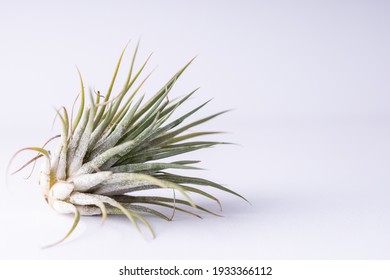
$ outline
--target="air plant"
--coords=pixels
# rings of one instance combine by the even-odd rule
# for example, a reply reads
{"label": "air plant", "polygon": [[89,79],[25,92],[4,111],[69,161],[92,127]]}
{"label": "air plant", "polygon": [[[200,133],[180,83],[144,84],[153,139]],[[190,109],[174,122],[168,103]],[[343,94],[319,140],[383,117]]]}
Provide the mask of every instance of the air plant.
{"label": "air plant", "polygon": [[[60,138],[58,149],[53,153],[44,147],[26,147],[16,152],[11,161],[20,153],[27,150],[36,151],[37,155],[12,174],[16,173],[40,159],[44,161],[39,176],[39,183],[46,201],[53,209],[61,213],[74,214],[74,222],[65,237],[50,246],[55,245],[65,240],[77,226],[81,215],[102,215],[103,222],[109,214],[124,214],[140,232],[140,223],[145,225],[154,237],[153,229],[142,214],[151,214],[167,220],[172,219],[158,209],[168,208],[201,217],[193,210],[214,213],[194,203],[189,194],[194,193],[215,201],[220,206],[219,200],[203,189],[210,187],[233,194],[244,199],[241,195],[217,183],[202,178],[185,176],[167,172],[167,170],[181,170],[200,169],[192,165],[200,161],[186,160],[163,162],[159,160],[186,153],[215,146],[225,142],[207,141],[194,141],[193,138],[220,133],[215,131],[187,132],[192,128],[208,121],[226,112],[222,111],[183,125],[182,123],[207,104],[209,100],[177,118],[172,116],[175,111],[194,94],[196,90],[175,101],[169,101],[168,95],[178,79],[191,63],[193,59],[182,68],[153,96],[148,101],[143,102],[144,96],[136,97],[141,87],[150,75],[140,82],[138,81],[149,60],[150,55],[137,72],[134,67],[138,49],[138,44],[134,52],[126,80],[122,89],[115,97],[111,97],[113,89],[125,50],[121,54],[108,90],[103,96],[99,93],[95,94],[90,90],[90,105],[86,106],[86,94],[83,80],[79,71],[81,91],[79,95],[79,110],[73,119],[73,109],[70,117],[67,109],[63,107],[56,111],[62,127],[61,134],[50,139]],[[168,196],[136,195],[140,191],[145,191],[154,189],[169,189]],[[175,192],[182,194],[182,199],[176,197]]]}

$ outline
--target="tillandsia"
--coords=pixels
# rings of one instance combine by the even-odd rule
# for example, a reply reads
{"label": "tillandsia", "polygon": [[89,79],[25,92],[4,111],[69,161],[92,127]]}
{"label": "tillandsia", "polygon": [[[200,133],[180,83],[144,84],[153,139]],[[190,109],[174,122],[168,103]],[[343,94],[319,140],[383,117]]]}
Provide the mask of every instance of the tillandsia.
{"label": "tillandsia", "polygon": [[[225,143],[213,141],[194,141],[193,138],[220,133],[213,131],[189,132],[190,129],[208,121],[226,112],[224,111],[182,125],[182,123],[208,103],[208,101],[178,117],[173,117],[173,113],[197,91],[195,90],[172,102],[168,95],[178,79],[191,63],[193,59],[181,69],[155,94],[148,101],[143,102],[144,96],[136,97],[142,86],[150,75],[139,81],[149,60],[150,55],[136,72],[134,66],[138,49],[138,44],[134,51],[126,79],[122,88],[116,96],[111,97],[125,50],[121,53],[107,92],[103,95],[89,91],[90,103],[87,107],[84,82],[79,71],[81,89],[79,95],[79,109],[73,119],[73,107],[69,116],[67,108],[63,107],[56,112],[61,122],[61,134],[49,140],[60,139],[58,149],[52,153],[44,147],[27,147],[16,152],[11,161],[20,153],[27,150],[36,151],[37,155],[12,174],[16,173],[39,159],[44,160],[39,177],[39,183],[46,201],[53,209],[61,213],[74,214],[74,222],[67,234],[52,246],[65,240],[77,226],[81,215],[102,215],[103,222],[109,214],[124,214],[140,232],[140,224],[144,224],[154,238],[153,230],[142,214],[151,214],[167,220],[172,219],[160,209],[167,208],[176,211],[180,211],[199,217],[195,210],[216,214],[194,203],[189,194],[194,193],[215,201],[220,206],[219,200],[203,188],[212,187],[246,199],[239,194],[217,183],[202,178],[186,176],[168,172],[166,170],[200,169],[192,165],[200,162],[195,160],[165,161],[160,160]],[[146,191],[154,189],[170,189],[168,196],[138,195],[140,191]],[[176,198],[175,192],[180,193],[182,198]]]}

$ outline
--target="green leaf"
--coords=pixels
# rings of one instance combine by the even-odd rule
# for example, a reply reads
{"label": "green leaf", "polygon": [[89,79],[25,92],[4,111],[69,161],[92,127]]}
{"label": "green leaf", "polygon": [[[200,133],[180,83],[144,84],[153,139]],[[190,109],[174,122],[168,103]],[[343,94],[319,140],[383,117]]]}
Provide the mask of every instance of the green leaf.
{"label": "green leaf", "polygon": [[140,117],[156,103],[161,97],[165,98],[168,94],[173,86],[177,80],[185,70],[192,62],[195,58],[193,58],[168,81],[169,82],[157,92],[141,109],[137,115],[135,116],[135,120],[136,120]]}
{"label": "green leaf", "polygon": [[151,136],[152,139],[166,132],[182,123],[184,120],[199,110],[212,100],[209,100],[187,113],[173,121],[167,125],[159,129],[153,134]]}
{"label": "green leaf", "polygon": [[78,68],[77,69],[80,81],[81,91],[81,97],[80,106],[78,112],[78,113],[75,119],[71,130],[71,131],[72,136],[74,132],[78,125],[80,121],[84,111],[85,101],[85,92],[83,80],[80,72]]}
{"label": "green leaf", "polygon": [[[196,137],[207,135],[220,134],[224,132],[196,132],[194,133],[190,133],[182,136],[176,137],[164,142],[162,140],[162,143],[167,144],[171,144],[183,141]],[[153,143],[152,144],[153,146]]]}
{"label": "green leaf", "polygon": [[135,205],[128,203],[124,203],[122,204],[126,209],[137,212],[142,212],[154,215],[168,221],[170,220],[167,216],[160,212],[154,209],[144,206],[139,205]]}
{"label": "green leaf", "polygon": [[[38,152],[43,155],[46,156],[49,161],[50,161],[50,154],[46,149],[38,147],[27,147],[19,150],[12,156],[7,166],[6,173],[7,175],[11,173],[9,171],[12,163],[18,154],[19,154],[24,151],[29,150]],[[28,164],[21,168],[20,168],[12,173],[13,174],[14,174],[20,171],[26,166],[28,165]]]}
{"label": "green leaf", "polygon": [[235,195],[243,199],[248,202],[250,202],[248,200],[239,194],[221,185],[211,181],[202,178],[192,177],[183,176],[166,173],[164,173],[160,175],[156,175],[156,177],[163,180],[167,180],[179,184],[193,184],[197,185],[210,186],[221,190]]}
{"label": "green leaf", "polygon": [[135,203],[153,203],[157,202],[162,203],[180,204],[188,206],[216,216],[221,216],[208,210],[198,205],[193,205],[189,202],[185,200],[180,199],[163,197],[157,196],[121,196],[115,198],[122,202]]}
{"label": "green leaf", "polygon": [[[91,165],[95,166],[96,161],[100,163],[99,157],[102,157],[103,154],[107,160],[104,161],[104,166],[100,165],[103,169],[107,169],[114,165],[119,159],[123,158],[126,154],[130,153],[132,149],[137,146],[146,138],[147,138],[155,126],[155,121],[151,126],[146,129],[133,140],[120,144],[106,151],[91,161],[91,162],[95,162],[95,163],[91,163]],[[115,153],[110,153],[110,151],[115,151]]]}
{"label": "green leaf", "polygon": [[207,117],[191,123],[185,126],[174,131],[168,133],[160,137],[155,139],[153,142],[156,143],[161,143],[172,140],[177,135],[193,127],[208,121],[220,115],[230,111],[231,110],[225,110]]}
{"label": "green leaf", "polygon": [[213,145],[208,144],[206,145],[200,145],[187,147],[167,148],[168,147],[160,148],[155,148],[147,149],[136,154],[125,157],[119,162],[115,166],[132,163],[136,163],[147,162],[152,160],[156,160],[166,158],[173,156],[178,155],[213,146]]}
{"label": "green leaf", "polygon": [[[175,205],[172,205],[156,201],[146,201],[142,203],[144,204],[148,204],[155,205],[168,208],[175,210],[192,215],[198,218],[202,218],[201,216],[197,214],[187,210],[179,207]],[[172,218],[169,218],[169,220],[172,220]]]}
{"label": "green leaf", "polygon": [[180,185],[174,183],[169,181],[161,180],[149,175],[136,173],[114,173],[110,179],[106,180],[106,183],[124,182],[129,181],[129,182],[134,184],[135,185],[148,185],[146,184],[159,186],[162,188],[173,189],[177,190],[188,200],[189,204],[195,208],[196,208],[195,205],[192,200]]}
{"label": "green leaf", "polygon": [[[143,117],[138,123],[134,124],[134,125],[133,129],[129,130],[126,134],[122,136],[122,140],[120,142],[128,141],[133,139],[136,137],[150,126],[162,110],[168,103],[168,102],[161,103],[165,100],[162,96],[153,106]],[[130,125],[134,123],[136,118],[137,117],[133,117],[131,122]]]}
{"label": "green leaf", "polygon": [[215,201],[218,205],[221,212],[222,210],[222,206],[219,200],[215,197],[208,193],[197,188],[181,185],[183,188],[185,190],[189,192],[193,192],[204,196]]}
{"label": "green leaf", "polygon": [[109,197],[100,195],[92,195],[97,198],[102,202],[105,203],[117,208],[123,212],[123,214],[127,216],[129,220],[133,223],[139,232],[142,233],[138,223],[135,218],[136,218],[140,221],[148,228],[151,233],[153,238],[155,237],[154,233],[150,225],[143,217],[136,213],[132,211],[125,208],[122,204],[115,200]]}
{"label": "green leaf", "polygon": [[107,114],[96,128],[95,128],[90,137],[87,154],[86,158],[88,159],[90,155],[96,144],[102,136],[102,135],[106,129],[110,124],[110,122],[112,119],[114,115],[114,114],[112,111],[112,107],[111,105],[107,113]]}
{"label": "green leaf", "polygon": [[74,214],[74,221],[72,226],[68,232],[65,236],[65,237],[58,241],[50,245],[45,246],[42,248],[49,248],[57,245],[61,243],[67,239],[71,234],[77,226],[79,222],[80,218],[80,213],[77,208],[77,207],[69,203],[63,202],[61,202],[68,205],[73,208]]}
{"label": "green leaf", "polygon": [[156,171],[167,169],[201,169],[195,167],[183,165],[184,164],[166,163],[140,163],[138,164],[130,164],[118,166],[110,168],[110,172],[111,171],[115,173],[124,172],[142,172],[149,171],[147,172]]}
{"label": "green leaf", "polygon": [[[123,49],[123,50],[117,63],[112,79],[104,100],[106,102],[108,101],[111,95],[112,90],[118,73],[121,63],[121,62],[127,46]],[[95,119],[94,126],[95,127],[98,125],[105,111],[106,105],[103,105],[100,109]]]}

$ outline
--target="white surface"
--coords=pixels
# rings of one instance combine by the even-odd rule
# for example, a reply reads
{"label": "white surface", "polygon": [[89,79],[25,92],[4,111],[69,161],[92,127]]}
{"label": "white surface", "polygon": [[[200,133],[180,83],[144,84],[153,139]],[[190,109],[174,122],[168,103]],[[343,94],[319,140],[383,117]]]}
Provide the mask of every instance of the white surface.
{"label": "white surface", "polygon": [[[3,186],[0,191],[0,259],[25,258],[152,259],[390,259],[390,193],[389,186],[390,126],[388,73],[390,69],[389,4],[385,1],[293,1],[200,1],[157,1],[149,2],[123,1],[107,4],[102,1],[85,1],[81,4],[70,1],[60,5],[42,1],[15,3],[3,1],[0,5],[0,28],[2,41],[0,48],[3,106],[0,112],[2,133],[1,148],[1,170],[5,170],[6,163],[14,151],[24,146],[39,145],[58,131],[50,131],[53,115],[52,106],[70,105],[79,88],[74,64],[80,68],[87,83],[103,91],[107,87],[120,50],[129,38],[136,39],[142,34],[141,59],[155,51],[149,70],[159,65],[145,90],[150,95],[173,73],[194,55],[200,54],[173,93],[180,96],[201,84],[201,89],[191,104],[197,104],[211,97],[216,97],[198,116],[233,107],[234,111],[202,127],[230,131],[223,139],[238,143],[243,146],[225,146],[203,152],[196,152],[189,158],[202,159],[209,171],[198,174],[228,185],[250,199],[252,207],[234,197],[216,192],[224,204],[224,219],[205,215],[203,221],[179,214],[172,223],[150,218],[157,235],[155,240],[144,241],[125,218],[113,217],[101,228],[99,218],[85,218],[67,243],[44,251],[39,247],[55,241],[65,233],[72,221],[70,217],[58,215],[46,206],[34,178],[26,182],[16,175],[8,189]],[[200,204],[209,205],[205,199],[199,199]]]}

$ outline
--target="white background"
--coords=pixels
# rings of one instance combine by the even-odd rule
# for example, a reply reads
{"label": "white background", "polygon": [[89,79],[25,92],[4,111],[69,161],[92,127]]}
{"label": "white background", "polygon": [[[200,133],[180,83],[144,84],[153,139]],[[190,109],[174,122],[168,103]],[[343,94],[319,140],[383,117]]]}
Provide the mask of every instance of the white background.
{"label": "white background", "polygon": [[[39,247],[58,240],[70,227],[73,218],[54,213],[44,202],[35,177],[25,182],[22,175],[13,176],[8,187],[1,183],[0,194],[0,259],[72,259],[76,258],[97,259],[390,259],[390,160],[389,72],[390,68],[390,4],[386,1],[112,1],[7,1],[0,0],[0,73],[2,105],[0,112],[2,183],[8,160],[16,150],[26,146],[38,146],[51,136],[58,133],[58,124],[51,130],[54,113],[53,107],[70,106],[79,89],[75,64],[79,67],[87,84],[103,92],[107,89],[118,56],[128,40],[132,39],[126,59],[126,68],[136,41],[142,36],[138,65],[153,51],[153,57],[147,72],[157,67],[144,92],[151,94],[194,55],[199,56],[175,88],[172,97],[180,96],[199,86],[200,90],[190,103],[194,106],[210,98],[215,98],[196,118],[228,108],[235,110],[201,127],[205,129],[229,131],[221,138],[241,146],[222,146],[206,151],[194,153],[187,158],[200,159],[207,170],[197,174],[225,184],[248,198],[252,206],[228,194],[212,192],[220,197],[224,207],[224,219],[207,215],[201,220],[180,214],[170,223],[154,218],[149,219],[157,235],[157,239],[145,241],[124,217],[111,217],[102,228],[99,218],[83,218],[78,228],[66,243],[51,249],[43,250]],[[215,205],[202,198],[196,199],[201,204],[217,211]]]}

